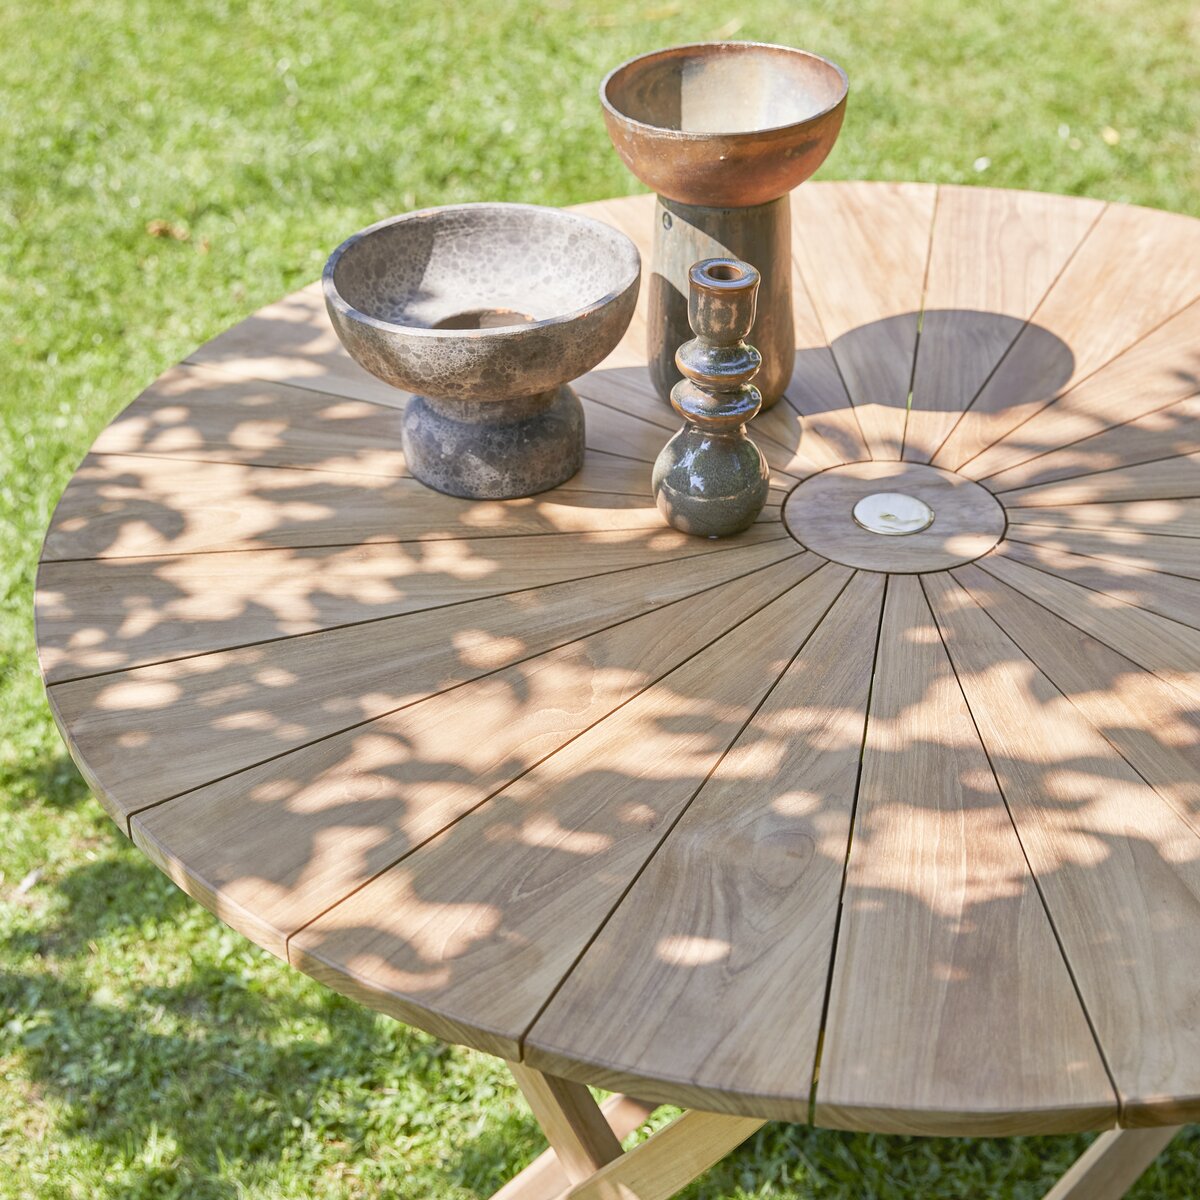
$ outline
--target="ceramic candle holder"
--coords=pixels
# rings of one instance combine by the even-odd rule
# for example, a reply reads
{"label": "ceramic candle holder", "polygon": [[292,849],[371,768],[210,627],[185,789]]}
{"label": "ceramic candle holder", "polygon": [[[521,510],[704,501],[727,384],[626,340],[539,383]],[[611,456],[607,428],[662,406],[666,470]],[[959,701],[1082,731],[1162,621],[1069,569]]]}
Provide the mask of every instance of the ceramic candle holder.
{"label": "ceramic candle holder", "polygon": [[527,496],[560,485],[581,468],[584,452],[584,415],[569,382],[595,367],[618,343],[633,316],[640,280],[640,257],[630,238],[600,222],[558,210],[528,205],[493,203],[432,208],[388,219],[350,237],[331,255],[322,277],[326,306],[336,332],[353,359],[381,380],[414,394],[404,410],[403,441],[408,468],[416,479],[441,492],[479,500]]}
{"label": "ceramic candle holder", "polygon": [[688,270],[694,262],[711,257],[730,257],[754,263],[762,274],[757,317],[749,338],[764,356],[758,382],[766,408],[777,402],[791,378],[795,353],[791,290],[791,229],[788,193],[815,172],[830,152],[841,130],[848,89],[847,75],[834,63],[805,51],[760,43],[720,42],[678,46],[635,58],[614,69],[600,85],[603,113],[613,144],[631,172],[658,193],[649,296],[649,363],[657,389],[665,401],[679,376],[674,363],[675,348],[688,337]]}

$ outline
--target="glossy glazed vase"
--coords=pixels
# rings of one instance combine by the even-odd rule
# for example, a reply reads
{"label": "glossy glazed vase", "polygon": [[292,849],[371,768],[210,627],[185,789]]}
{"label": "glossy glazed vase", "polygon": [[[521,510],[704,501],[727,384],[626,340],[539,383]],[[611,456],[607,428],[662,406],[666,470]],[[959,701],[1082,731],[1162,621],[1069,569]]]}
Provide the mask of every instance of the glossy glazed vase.
{"label": "glossy glazed vase", "polygon": [[658,194],[649,287],[648,362],[658,392],[666,400],[679,376],[674,359],[676,349],[688,336],[688,270],[698,261],[721,256],[754,263],[761,276],[758,316],[749,337],[764,357],[759,382],[765,408],[777,402],[791,380],[795,351],[792,299],[790,191],[811,176],[828,156],[841,130],[848,88],[847,76],[836,64],[806,51],[757,43],[724,42],[679,46],[634,58],[613,70],[601,84],[601,102],[610,138],[627,167]]}
{"label": "glossy glazed vase", "polygon": [[657,457],[652,476],[656,505],[669,524],[686,533],[708,537],[733,536],[752,525],[764,506],[769,486],[769,469],[757,445],[746,435],[745,424],[758,413],[763,399],[752,382],[761,367],[761,354],[744,340],[755,321],[760,276],[750,264],[718,257],[694,264],[689,270],[688,318],[696,336],[679,347],[675,358],[681,377],[671,391],[671,404],[686,423]]}

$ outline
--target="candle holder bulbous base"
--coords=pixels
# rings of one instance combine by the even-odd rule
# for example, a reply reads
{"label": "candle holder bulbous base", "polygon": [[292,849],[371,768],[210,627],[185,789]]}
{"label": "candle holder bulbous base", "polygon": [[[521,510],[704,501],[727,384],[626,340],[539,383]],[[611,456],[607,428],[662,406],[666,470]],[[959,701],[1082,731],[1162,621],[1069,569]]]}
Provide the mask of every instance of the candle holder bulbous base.
{"label": "candle holder bulbous base", "polygon": [[656,460],[652,481],[657,507],[669,524],[687,534],[708,537],[727,537],[741,532],[755,522],[766,501],[769,485],[768,467],[759,448],[741,432],[735,435],[717,435],[687,426],[669,441]]}

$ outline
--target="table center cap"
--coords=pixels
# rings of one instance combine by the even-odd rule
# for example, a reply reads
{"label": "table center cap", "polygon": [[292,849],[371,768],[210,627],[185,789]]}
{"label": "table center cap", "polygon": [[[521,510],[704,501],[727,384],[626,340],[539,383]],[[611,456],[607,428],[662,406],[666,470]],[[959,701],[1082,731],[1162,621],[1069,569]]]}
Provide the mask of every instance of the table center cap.
{"label": "table center cap", "polygon": [[863,497],[853,506],[852,514],[856,524],[873,533],[888,536],[901,536],[917,533],[927,528],[933,523],[935,516],[934,510],[922,500],[909,494],[897,492],[877,492]]}

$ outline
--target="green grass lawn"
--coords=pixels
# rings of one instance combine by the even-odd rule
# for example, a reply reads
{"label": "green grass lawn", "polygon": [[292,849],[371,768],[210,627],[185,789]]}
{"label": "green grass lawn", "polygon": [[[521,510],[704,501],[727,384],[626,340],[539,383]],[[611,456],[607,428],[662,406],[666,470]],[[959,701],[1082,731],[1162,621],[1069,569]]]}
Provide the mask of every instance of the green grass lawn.
{"label": "green grass lawn", "polygon": [[[596,81],[616,60],[663,43],[733,36],[805,45],[841,61],[853,81],[846,129],[822,176],[973,182],[1076,193],[1200,213],[1200,13],[1192,0],[909,0],[720,3],[715,0],[644,0],[586,4],[563,0],[402,0],[398,3],[285,0],[5,0],[0,15],[0,804],[0,1197],[328,1198],[485,1196],[541,1148],[540,1135],[501,1066],[357,1008],[260,952],[177,891],[129,845],[91,799],[53,731],[36,673],[30,612],[33,564],[55,500],[97,431],[153,377],[223,327],[316,276],[328,251],[347,233],[384,215],[420,205],[489,198],[563,204],[636,190],[607,143],[596,104]],[[927,1140],[835,1134],[773,1124],[686,1193],[690,1197],[1039,1197],[1087,1139]],[[1132,1195],[1183,1199],[1200,1191],[1200,1136],[1181,1135]]]}

